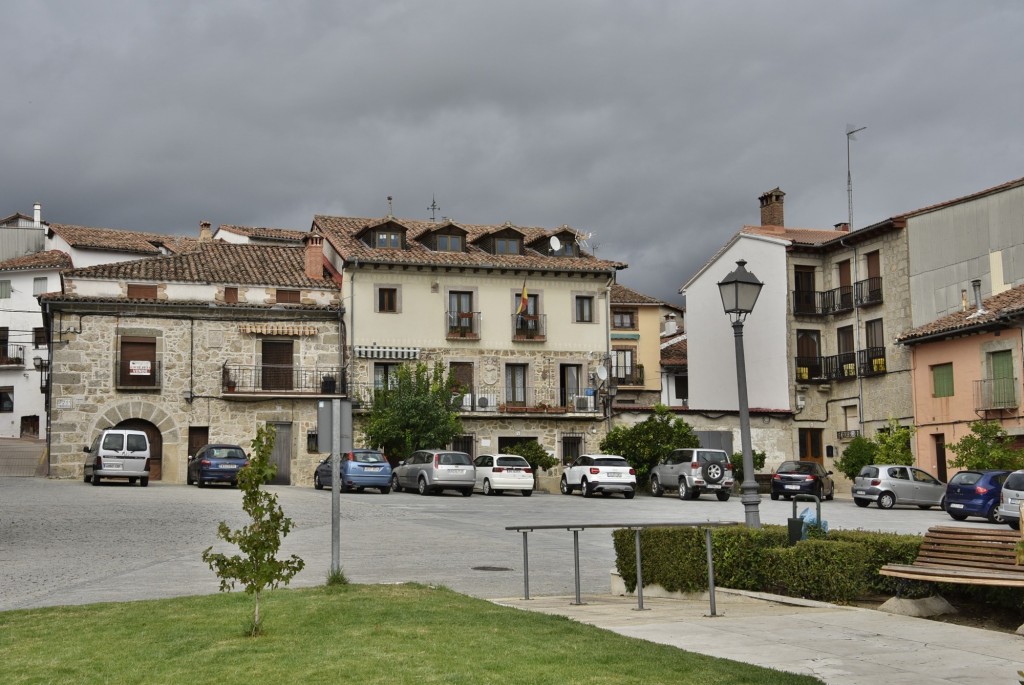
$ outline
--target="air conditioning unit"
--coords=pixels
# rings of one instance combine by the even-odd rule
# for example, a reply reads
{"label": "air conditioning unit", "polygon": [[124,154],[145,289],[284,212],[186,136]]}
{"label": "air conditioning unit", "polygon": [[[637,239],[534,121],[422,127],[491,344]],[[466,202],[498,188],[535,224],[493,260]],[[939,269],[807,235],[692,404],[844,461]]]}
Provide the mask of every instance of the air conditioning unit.
{"label": "air conditioning unit", "polygon": [[475,408],[480,411],[497,411],[498,405],[498,395],[495,393],[491,394],[476,394]]}
{"label": "air conditioning unit", "polygon": [[575,398],[574,406],[576,411],[594,411],[594,396],[582,396],[582,395]]}

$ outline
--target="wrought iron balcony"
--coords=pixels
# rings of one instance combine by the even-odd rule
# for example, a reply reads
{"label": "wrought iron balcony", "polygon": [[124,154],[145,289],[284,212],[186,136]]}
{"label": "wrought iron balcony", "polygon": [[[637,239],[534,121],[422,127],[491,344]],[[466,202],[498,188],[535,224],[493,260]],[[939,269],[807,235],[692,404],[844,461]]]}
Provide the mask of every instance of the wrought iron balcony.
{"label": "wrought iron balcony", "polygon": [[975,409],[980,411],[1014,409],[1018,407],[1017,388],[1019,379],[1013,378],[991,378],[974,381],[974,403]]}
{"label": "wrought iron balcony", "polygon": [[857,378],[856,357],[856,353],[848,352],[823,358],[823,363],[825,376],[830,380],[851,380]]}
{"label": "wrought iron balcony", "polygon": [[883,301],[882,284],[882,277],[874,277],[860,281],[855,284],[855,300],[858,307],[878,304]]}
{"label": "wrought iron balcony", "polygon": [[858,373],[862,376],[869,376],[880,375],[886,373],[885,347],[870,347],[857,352],[858,363]]}
{"label": "wrought iron balcony", "polygon": [[308,395],[319,395],[342,396],[347,395],[344,370],[335,366],[320,366],[298,367],[287,365],[230,365],[224,364],[222,372],[222,392],[228,394],[249,394],[277,396]]}
{"label": "wrought iron balcony", "polygon": [[815,316],[822,316],[847,311],[853,309],[853,286],[843,286],[827,291],[807,291],[797,290],[793,291],[793,311],[794,315]]}
{"label": "wrought iron balcony", "polygon": [[795,378],[796,382],[825,382],[829,380],[825,373],[824,358],[820,357],[805,357],[799,356],[794,358],[795,368]]}
{"label": "wrought iron balcony", "polygon": [[[459,391],[452,394],[452,409],[467,415],[479,415],[492,413],[517,414],[545,413],[550,414],[593,413],[600,410],[600,403],[597,397],[576,391],[539,389],[531,386],[488,386],[465,391]],[[350,397],[366,410],[372,406],[375,393],[384,387],[377,384],[353,384],[350,388]]]}
{"label": "wrought iron balcony", "polygon": [[116,369],[115,388],[123,390],[151,390],[160,389],[162,384],[161,361],[130,359],[118,357],[116,361]]}
{"label": "wrought iron balcony", "polygon": [[626,368],[612,368],[611,375],[611,381],[618,386],[642,386],[644,383],[644,367],[641,363],[634,366]]}
{"label": "wrought iron balcony", "polygon": [[480,312],[459,312],[449,311],[445,313],[446,321],[446,338],[452,340],[480,340]]}
{"label": "wrought iron balcony", "polygon": [[19,367],[24,367],[25,363],[25,345],[5,344],[0,346],[0,366]]}
{"label": "wrought iron balcony", "polygon": [[513,335],[512,340],[516,342],[544,342],[546,339],[546,315],[531,315],[521,314],[512,316],[512,321]]}

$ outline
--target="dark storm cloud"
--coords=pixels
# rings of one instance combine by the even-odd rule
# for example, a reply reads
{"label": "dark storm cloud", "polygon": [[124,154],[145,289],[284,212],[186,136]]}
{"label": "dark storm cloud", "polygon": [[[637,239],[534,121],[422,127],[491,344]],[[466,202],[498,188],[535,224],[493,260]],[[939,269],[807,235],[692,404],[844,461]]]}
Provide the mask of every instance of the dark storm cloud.
{"label": "dark storm cloud", "polygon": [[847,219],[845,124],[868,125],[853,144],[854,219],[857,226],[1024,176],[1024,147],[1019,122],[1024,100],[1016,73],[1023,57],[1024,5],[1014,1],[798,2],[379,2],[6,2],[0,9],[7,36],[0,48],[0,84],[8,100],[0,115],[4,135],[0,214],[31,211],[32,201],[42,201],[45,220],[193,234],[200,220],[307,229],[315,212],[382,217],[391,194],[397,216],[425,218],[434,195],[444,216],[467,222],[555,226],[566,223],[589,233],[600,256],[630,262],[622,283],[677,304],[676,289],[741,225],[759,222],[757,196],[778,185],[786,192],[786,224],[823,229]]}

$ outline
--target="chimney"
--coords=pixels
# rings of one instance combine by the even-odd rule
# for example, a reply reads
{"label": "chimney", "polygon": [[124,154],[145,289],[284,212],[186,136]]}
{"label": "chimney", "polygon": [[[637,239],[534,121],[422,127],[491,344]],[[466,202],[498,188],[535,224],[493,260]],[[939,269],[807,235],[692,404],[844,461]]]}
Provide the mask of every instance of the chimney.
{"label": "chimney", "polygon": [[675,335],[678,331],[678,327],[675,314],[670,313],[665,316],[665,324],[663,336]]}
{"label": "chimney", "polygon": [[785,193],[777,187],[765,193],[760,196],[761,220],[761,226],[784,226],[784,219],[783,206]]}
{"label": "chimney", "polygon": [[33,216],[33,224],[35,228],[39,228],[41,225],[41,203],[39,202],[34,203]]}
{"label": "chimney", "polygon": [[971,283],[973,291],[976,310],[980,312],[983,310],[982,304],[981,293],[981,279],[973,279]]}
{"label": "chimney", "polygon": [[200,242],[208,242],[212,241],[211,223],[208,221],[200,221],[200,234],[199,238]]}
{"label": "chimney", "polygon": [[318,233],[312,233],[304,238],[305,248],[304,273],[309,278],[321,281],[324,277],[323,254],[323,237]]}
{"label": "chimney", "polygon": [[847,232],[847,234],[850,230],[850,224],[847,222],[841,222],[833,225],[836,231]]}

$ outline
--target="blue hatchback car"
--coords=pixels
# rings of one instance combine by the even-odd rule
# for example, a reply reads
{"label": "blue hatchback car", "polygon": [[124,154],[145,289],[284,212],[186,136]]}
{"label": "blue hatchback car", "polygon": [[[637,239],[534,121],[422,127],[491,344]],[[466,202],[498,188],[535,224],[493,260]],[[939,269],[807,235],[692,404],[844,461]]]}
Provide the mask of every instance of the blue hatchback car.
{"label": "blue hatchback car", "polygon": [[[387,495],[391,490],[392,469],[387,458],[381,451],[372,449],[356,449],[341,455],[340,466],[340,487],[341,491],[356,490],[361,491],[365,488],[374,488]],[[332,486],[331,457],[321,460],[314,472],[313,481],[315,489],[321,489]]]}
{"label": "blue hatchback car", "polygon": [[946,512],[955,520],[962,521],[971,516],[985,518],[993,523],[1005,523],[998,510],[1002,485],[1011,471],[1005,470],[986,469],[988,470],[967,470],[959,472],[950,479],[947,485],[945,500]]}

